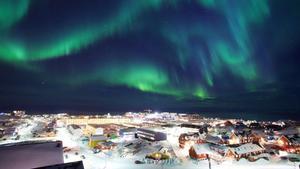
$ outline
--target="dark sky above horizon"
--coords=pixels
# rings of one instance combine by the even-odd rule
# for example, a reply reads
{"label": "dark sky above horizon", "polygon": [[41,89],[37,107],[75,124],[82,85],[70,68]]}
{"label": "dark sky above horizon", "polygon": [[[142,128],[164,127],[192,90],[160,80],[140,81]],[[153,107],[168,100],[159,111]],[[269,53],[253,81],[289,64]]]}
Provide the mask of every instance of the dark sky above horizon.
{"label": "dark sky above horizon", "polygon": [[296,0],[283,1],[279,0],[147,0],[71,0],[0,0],[0,110],[21,109],[36,111],[117,111],[140,110],[150,108],[155,110],[228,112],[235,111],[272,113],[284,112],[291,117],[300,112],[299,102],[300,98],[299,58],[300,46],[300,1]]}

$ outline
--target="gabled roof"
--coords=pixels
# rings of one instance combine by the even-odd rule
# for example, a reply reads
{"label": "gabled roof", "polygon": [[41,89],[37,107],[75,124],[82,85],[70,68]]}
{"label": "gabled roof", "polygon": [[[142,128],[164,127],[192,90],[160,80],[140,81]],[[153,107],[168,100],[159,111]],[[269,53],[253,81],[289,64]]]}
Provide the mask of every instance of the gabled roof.
{"label": "gabled roof", "polygon": [[222,142],[222,139],[216,136],[208,135],[207,135],[205,139],[207,142],[214,143],[218,144],[218,143]]}
{"label": "gabled roof", "polygon": [[241,155],[239,154],[244,154],[253,152],[262,151],[265,149],[256,144],[251,143],[247,143],[235,148],[233,148],[236,154]]}
{"label": "gabled roof", "polygon": [[234,133],[233,132],[230,136],[230,139],[235,138],[240,138]]}
{"label": "gabled roof", "polygon": [[283,135],[279,137],[278,140],[283,140],[289,142],[291,141],[285,136]]}
{"label": "gabled roof", "polygon": [[211,151],[208,144],[194,144],[193,147],[194,151],[195,149],[196,154],[208,154],[212,153],[212,149]]}
{"label": "gabled roof", "polygon": [[221,155],[219,154],[213,150],[211,149],[209,144],[205,143],[206,144],[194,144],[192,147],[194,150],[196,154],[205,154],[219,156]]}

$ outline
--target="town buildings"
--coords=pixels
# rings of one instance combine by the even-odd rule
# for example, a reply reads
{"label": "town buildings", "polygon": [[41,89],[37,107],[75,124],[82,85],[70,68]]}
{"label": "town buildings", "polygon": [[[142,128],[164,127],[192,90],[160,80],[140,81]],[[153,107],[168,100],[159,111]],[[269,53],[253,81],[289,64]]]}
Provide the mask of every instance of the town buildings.
{"label": "town buildings", "polygon": [[[19,118],[14,115],[8,114],[3,114],[2,123],[0,134],[5,136],[2,143],[10,143],[18,141],[31,140],[50,140],[57,138],[63,141],[63,159],[80,159],[84,161],[95,161],[98,157],[112,159],[116,157],[121,158],[142,158],[143,163],[167,160],[166,161],[171,162],[177,159],[202,161],[207,159],[215,161],[219,164],[228,161],[244,161],[253,162],[260,159],[265,159],[270,162],[283,159],[300,159],[300,137],[299,133],[295,133],[297,127],[295,122],[262,122],[250,121],[238,119],[218,119],[202,118],[196,115],[190,117],[189,114],[178,115],[165,113],[161,115],[158,113],[151,114],[129,113],[125,116],[115,116],[111,115],[103,116],[70,116],[66,114],[62,115],[21,115],[25,118]],[[40,164],[39,161],[33,161],[40,167],[45,164]],[[55,163],[50,160],[51,166]],[[49,158],[55,155],[49,154]],[[59,157],[59,153],[54,156]],[[33,149],[39,150],[39,147]],[[126,123],[119,123],[123,121]]]}

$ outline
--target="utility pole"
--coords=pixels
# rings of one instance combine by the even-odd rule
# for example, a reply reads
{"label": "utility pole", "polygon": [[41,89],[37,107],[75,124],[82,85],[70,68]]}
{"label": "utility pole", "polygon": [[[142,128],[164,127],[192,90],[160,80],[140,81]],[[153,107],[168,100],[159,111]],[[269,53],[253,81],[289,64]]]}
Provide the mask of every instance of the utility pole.
{"label": "utility pole", "polygon": [[208,154],[206,154],[207,159],[209,163],[209,169],[211,169],[211,163],[210,158]]}

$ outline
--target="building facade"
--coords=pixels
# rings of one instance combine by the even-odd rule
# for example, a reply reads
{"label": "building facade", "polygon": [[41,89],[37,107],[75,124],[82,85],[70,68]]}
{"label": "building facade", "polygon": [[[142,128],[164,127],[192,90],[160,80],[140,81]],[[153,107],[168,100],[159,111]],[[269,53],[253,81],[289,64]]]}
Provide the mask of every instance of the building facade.
{"label": "building facade", "polygon": [[164,133],[151,130],[142,128],[138,128],[137,131],[137,136],[140,138],[151,141],[162,141],[167,139],[167,135]]}

